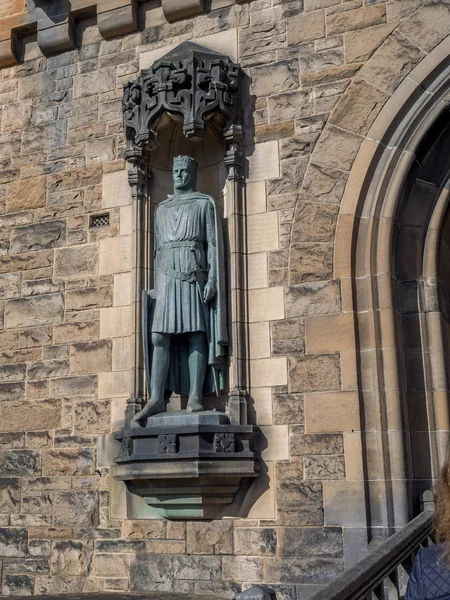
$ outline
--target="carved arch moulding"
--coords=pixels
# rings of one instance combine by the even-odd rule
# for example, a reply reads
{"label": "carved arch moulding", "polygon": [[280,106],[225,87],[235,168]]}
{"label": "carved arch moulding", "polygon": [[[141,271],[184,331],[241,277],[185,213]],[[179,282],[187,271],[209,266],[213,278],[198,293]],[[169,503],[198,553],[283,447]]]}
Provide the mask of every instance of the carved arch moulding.
{"label": "carved arch moulding", "polygon": [[[114,469],[115,478],[127,483],[128,490],[144,499],[159,515],[169,518],[212,518],[220,515],[233,500],[243,480],[250,480],[258,475],[257,455],[252,448],[256,428],[247,422],[248,356],[245,231],[243,159],[241,150],[242,136],[240,92],[244,75],[239,66],[227,56],[191,42],[184,42],[157,61],[124,87],[123,111],[126,142],[125,157],[129,165],[128,176],[133,195],[136,253],[134,259],[134,388],[127,404],[124,428],[114,435],[122,447]],[[175,414],[162,417],[155,416],[138,422],[134,419],[148,397],[149,357],[146,319],[148,315],[146,296],[152,274],[152,208],[158,201],[151,195],[157,173],[172,171],[168,161],[160,171],[154,165],[168,149],[172,159],[181,143],[182,148],[189,144],[194,154],[200,147],[204,163],[200,170],[214,169],[225,174],[218,188],[225,186],[224,217],[226,224],[225,256],[228,267],[228,297],[232,299],[227,321],[230,340],[229,385],[223,399],[215,398],[221,408],[214,414],[183,414],[179,423]],[[213,159],[208,154],[209,143],[213,137],[218,149]]]}

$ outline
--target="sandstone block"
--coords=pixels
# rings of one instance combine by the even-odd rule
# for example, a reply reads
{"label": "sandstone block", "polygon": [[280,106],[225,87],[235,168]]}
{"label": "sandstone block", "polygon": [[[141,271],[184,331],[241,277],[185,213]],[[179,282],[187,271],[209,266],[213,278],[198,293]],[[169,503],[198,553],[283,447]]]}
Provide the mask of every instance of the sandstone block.
{"label": "sandstone block", "polygon": [[342,529],[338,527],[315,528],[280,528],[280,556],[291,557],[297,556],[310,557],[324,557],[337,558],[343,556],[343,540]]}
{"label": "sandstone block", "polygon": [[281,140],[280,146],[281,150],[281,159],[284,160],[298,157],[307,156],[312,153],[317,139],[318,139],[319,135],[318,133],[309,133],[311,134],[306,134]]}
{"label": "sandstone block", "polygon": [[23,477],[32,476],[40,474],[41,467],[40,464],[40,456],[38,452],[27,450],[12,450],[0,452],[0,477]]}
{"label": "sandstone block", "polygon": [[332,14],[328,14],[326,19],[327,29],[327,34],[331,36],[348,31],[367,28],[376,25],[382,24],[386,22],[386,4],[374,4],[376,5],[366,6],[350,10],[346,10]]}
{"label": "sandstone block", "polygon": [[[11,273],[9,274],[0,275],[0,299],[4,299],[13,298],[20,296],[21,282],[21,277],[19,273]],[[1,347],[4,348],[4,346]]]}
{"label": "sandstone block", "polygon": [[257,582],[263,580],[263,567],[264,559],[259,557],[233,556],[227,556],[223,558],[223,579],[238,582]]}
{"label": "sandstone block", "polygon": [[355,349],[355,343],[354,318],[353,313],[337,313],[333,315],[322,315],[305,319],[306,350],[308,354],[322,354],[330,352],[350,350]]}
{"label": "sandstone block", "polygon": [[325,281],[321,282],[312,282],[289,287],[286,291],[286,313],[288,318],[298,317],[326,313],[338,313],[341,309],[340,286],[338,281]]}
{"label": "sandstone block", "polygon": [[7,302],[5,311],[6,321],[6,328],[33,326],[61,323],[63,319],[63,313],[64,309],[63,298],[61,294],[45,295],[11,300]]}
{"label": "sandstone block", "polygon": [[299,284],[308,281],[327,280],[331,279],[332,273],[332,255],[333,249],[331,244],[323,243],[302,243],[291,246],[290,268],[290,281],[294,284]]}
{"label": "sandstone block", "polygon": [[290,441],[291,455],[296,456],[330,454],[343,454],[344,450],[343,441],[343,436],[339,434],[305,434],[302,427],[292,427],[291,432]]}
{"label": "sandstone block", "polygon": [[111,406],[109,401],[103,400],[102,402],[94,401],[78,402],[74,408],[74,428],[77,433],[90,435],[95,434],[110,433],[110,418]]}
{"label": "sandstone block", "polygon": [[160,556],[141,554],[131,557],[130,574],[130,586],[133,591],[152,591],[156,589],[159,591],[172,591],[172,564],[173,558],[170,556]]}
{"label": "sandstone block", "polygon": [[307,167],[308,160],[305,156],[301,158],[294,158],[281,161],[281,167],[282,173],[280,179],[274,179],[267,182],[267,195],[274,195],[296,193],[300,187]]}
{"label": "sandstone block", "polygon": [[288,46],[299,44],[301,44],[310,40],[315,40],[325,36],[325,14],[323,10],[319,10],[293,16],[287,21],[287,34]]}
{"label": "sandstone block", "polygon": [[112,91],[116,88],[116,76],[114,67],[110,67],[91,72],[78,74],[74,78],[74,98],[77,99]]}
{"label": "sandstone block", "polygon": [[367,61],[370,57],[392,32],[398,24],[390,23],[366,28],[361,30],[355,31],[345,35],[345,57],[347,63],[363,61]]}
{"label": "sandstone block", "polygon": [[289,370],[290,392],[316,391],[339,390],[341,380],[339,355],[332,355],[304,356],[293,356],[289,358]]}
{"label": "sandstone block", "polygon": [[46,540],[29,540],[28,544],[29,554],[35,557],[46,557],[50,556],[51,548],[50,541]]}
{"label": "sandstone block", "polygon": [[249,216],[247,220],[248,248],[249,253],[278,249],[279,245],[278,240],[278,214],[275,212],[270,212],[268,213],[262,213]]}
{"label": "sandstone block", "polygon": [[327,126],[317,143],[313,153],[313,160],[324,166],[329,166],[334,168],[350,170],[363,138],[352,133],[343,131],[332,126]]}
{"label": "sandstone block", "polygon": [[97,373],[111,370],[112,350],[112,343],[108,340],[100,340],[102,341],[79,343],[71,346],[70,355],[70,363],[71,373],[75,374],[80,373]]}
{"label": "sandstone block", "polygon": [[310,479],[318,479],[323,480],[328,479],[332,480],[343,479],[345,478],[345,464],[343,455],[336,456],[309,456],[304,459],[304,464],[305,476]]}
{"label": "sandstone block", "polygon": [[266,583],[297,583],[322,584],[327,582],[338,576],[343,571],[343,559],[312,557],[308,558],[283,559],[281,558],[269,560],[266,566]]}
{"label": "sandstone block", "polygon": [[51,561],[52,572],[69,576],[89,575],[93,552],[93,545],[91,541],[72,540],[70,541],[55,541],[52,548]]}
{"label": "sandstone block", "polygon": [[265,528],[251,528],[241,527],[236,529],[235,530],[235,551],[237,555],[268,556],[275,556],[277,553],[277,534],[275,529]]}
{"label": "sandstone block", "polygon": [[34,594],[34,579],[31,575],[24,574],[17,575],[5,573],[3,580],[3,584],[1,590],[2,595],[11,596],[18,596],[22,597],[31,596]]}
{"label": "sandstone block", "polygon": [[173,561],[173,576],[175,579],[190,580],[215,580],[220,578],[221,568],[221,559],[219,558],[208,556],[174,556]]}
{"label": "sandstone block", "polygon": [[273,420],[274,424],[303,424],[304,420],[304,409],[303,394],[274,394],[273,401]]}
{"label": "sandstone block", "polygon": [[52,513],[52,503],[50,494],[43,492],[28,492],[23,494],[22,503],[22,512],[28,514],[32,514],[43,515]]}
{"label": "sandstone block", "polygon": [[187,523],[187,552],[190,554],[232,554],[233,548],[233,526],[232,522],[223,521],[215,522],[208,523],[196,522]]}
{"label": "sandstone block", "polygon": [[339,204],[341,200],[348,176],[347,172],[310,163],[306,172],[303,184],[303,188],[300,193],[300,198],[317,202],[322,202],[334,204]]}
{"label": "sandstone block", "polygon": [[[54,504],[53,523],[57,526],[63,526],[72,525],[94,527],[98,524],[98,520],[96,496],[96,492],[90,491],[71,491],[67,492],[55,492],[53,504]],[[68,536],[65,533],[64,537]]]}
{"label": "sandstone block", "polygon": [[65,244],[65,237],[66,225],[65,221],[58,220],[17,227],[13,231],[11,241],[11,253],[17,253],[28,252],[36,250],[43,250],[60,246]]}
{"label": "sandstone block", "polygon": [[7,364],[0,366],[0,381],[7,383],[17,381],[23,381],[25,378],[25,373],[26,365],[22,364]]}
{"label": "sandstone block", "polygon": [[128,578],[130,573],[129,556],[127,555],[103,554],[96,554],[94,558],[94,572],[96,576],[101,577]]}
{"label": "sandstone block", "polygon": [[270,118],[270,122],[273,123],[280,121],[288,121],[292,119],[313,114],[314,108],[312,94],[311,90],[305,89],[295,91],[277,95],[271,95],[268,99],[268,105]]}
{"label": "sandstone block", "polygon": [[[160,520],[127,520],[122,522],[122,537],[129,539],[161,539],[165,538],[166,530],[166,525],[171,527],[174,523],[167,522]],[[184,539],[184,523],[183,525],[183,534],[180,539]]]}
{"label": "sandstone block", "polygon": [[64,121],[55,121],[55,122],[27,128],[23,131],[22,143],[28,152],[37,152],[43,149],[57,148],[65,146],[67,142],[67,123]]}
{"label": "sandstone block", "polygon": [[97,376],[80,376],[78,377],[70,377],[51,380],[51,395],[58,397],[89,396],[96,393],[97,389]]}
{"label": "sandstone block", "polygon": [[17,383],[0,383],[0,400],[10,400],[11,397],[15,398],[19,400],[24,398],[25,390],[25,385],[22,381]]}
{"label": "sandstone block", "polygon": [[308,432],[324,432],[357,431],[361,429],[361,425],[358,394],[357,392],[337,392],[339,393],[309,394],[305,394],[305,409]]}
{"label": "sandstone block", "polygon": [[100,275],[113,274],[123,271],[130,271],[132,266],[133,247],[132,240],[132,236],[121,236],[118,238],[106,238],[100,241],[99,264],[99,269]]}
{"label": "sandstone block", "polygon": [[56,75],[54,71],[45,71],[24,77],[19,80],[19,100],[20,100],[45,96],[50,94],[56,90]]}
{"label": "sandstone block", "polygon": [[331,242],[334,238],[339,207],[335,205],[331,205],[313,202],[297,202],[295,220],[293,228],[296,242]]}
{"label": "sandstone block", "polygon": [[295,128],[293,119],[288,121],[281,121],[276,123],[260,125],[256,127],[255,131],[256,137],[256,142],[262,142],[284,138],[288,138],[294,135]]}
{"label": "sandstone block", "polygon": [[4,18],[23,12],[25,5],[24,0],[5,0],[0,9],[0,18]]}
{"label": "sandstone block", "polygon": [[380,47],[374,56],[364,65],[360,71],[360,76],[388,93],[393,93],[406,76],[426,54],[409,40],[395,31]]}
{"label": "sandstone block", "polygon": [[99,337],[100,325],[98,321],[82,321],[80,322],[68,323],[57,325],[54,329],[53,338],[54,344],[62,343],[85,342],[98,339]]}
{"label": "sandstone block", "polygon": [[275,62],[277,63],[255,67],[251,69],[251,76],[253,81],[252,86],[253,93],[258,97],[269,96],[273,94],[278,94],[299,88],[298,67],[298,61],[293,59]]}
{"label": "sandstone block", "polygon": [[48,451],[43,453],[43,462],[42,471],[44,476],[65,475],[69,475],[74,476],[92,474],[95,470],[95,450],[92,448],[69,448],[65,449],[57,449]]}
{"label": "sandstone block", "polygon": [[72,246],[69,248],[61,248],[56,251],[55,262],[55,277],[74,279],[78,279],[84,277],[95,276],[98,272],[98,244],[90,244],[81,246]]}
{"label": "sandstone block", "polygon": [[0,478],[0,512],[3,514],[18,513],[20,512],[21,492],[21,480],[17,478]]}
{"label": "sandstone block", "polygon": [[0,431],[34,431],[55,428],[59,427],[61,416],[61,406],[59,401],[55,400],[46,400],[38,402],[24,402],[17,400],[8,400],[0,403]]}
{"label": "sandstone block", "polygon": [[50,277],[45,279],[40,279],[28,281],[24,281],[22,285],[22,296],[33,296],[49,294],[56,293],[64,291],[64,286],[62,282],[54,283]]}
{"label": "sandstone block", "polygon": [[112,306],[113,296],[111,287],[104,287],[80,289],[66,292],[65,299],[66,310],[90,310]]}
{"label": "sandstone block", "polygon": [[51,360],[33,363],[32,363],[27,366],[27,379],[45,379],[57,377],[63,377],[69,374],[69,364],[67,360]]}
{"label": "sandstone block", "polygon": [[7,212],[16,212],[38,208],[45,206],[46,194],[46,176],[40,176],[23,179],[19,179],[8,184],[7,207]]}

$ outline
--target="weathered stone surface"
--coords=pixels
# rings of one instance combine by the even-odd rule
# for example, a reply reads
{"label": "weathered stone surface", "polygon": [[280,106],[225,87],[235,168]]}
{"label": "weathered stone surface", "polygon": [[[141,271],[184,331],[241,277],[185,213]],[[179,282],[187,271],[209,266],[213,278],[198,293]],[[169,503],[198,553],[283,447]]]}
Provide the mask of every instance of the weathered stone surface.
{"label": "weathered stone surface", "polygon": [[61,418],[61,403],[57,400],[48,400],[28,402],[23,402],[16,400],[9,400],[0,402],[0,431],[30,431],[47,429],[59,426]]}
{"label": "weathered stone surface", "polygon": [[240,527],[235,530],[235,554],[240,555],[269,556],[275,556],[277,553],[277,534],[275,529],[265,528],[252,528]]}
{"label": "weathered stone surface", "polygon": [[0,528],[0,555],[3,557],[25,557],[27,554],[27,550],[28,534],[26,529],[20,528]]}
{"label": "weathered stone surface", "polygon": [[91,474],[95,472],[95,450],[92,448],[66,448],[68,449],[50,450],[43,453],[43,463],[42,472],[44,476],[65,475],[72,475],[70,476]]}
{"label": "weathered stone surface", "polygon": [[220,578],[221,568],[221,559],[216,557],[188,556],[175,556],[173,559],[173,576],[175,579],[190,580],[215,580]]}
{"label": "weathered stone surface", "polygon": [[0,452],[0,477],[26,477],[40,474],[40,456],[38,452],[27,450],[6,450]]}
{"label": "weathered stone surface", "polygon": [[[90,491],[69,491],[67,492],[55,492],[53,500],[54,511],[53,514],[53,521],[54,525],[59,526],[75,525],[80,526],[96,526],[98,522],[97,503],[96,492]],[[63,537],[67,537],[66,533]]]}
{"label": "weathered stone surface", "polygon": [[223,557],[223,579],[238,582],[255,582],[264,580],[263,568],[265,559],[258,557],[234,556]]}
{"label": "weathered stone surface", "polygon": [[21,597],[32,596],[34,593],[34,579],[32,576],[25,574],[16,575],[8,573],[4,575],[1,591],[2,595],[7,596],[17,596]]}
{"label": "weathered stone surface", "polygon": [[256,127],[255,132],[256,137],[255,138],[258,143],[277,139],[288,138],[294,135],[295,129],[293,120],[288,121],[281,121],[276,123],[260,125]]}
{"label": "weathered stone surface", "polygon": [[287,22],[288,46],[299,44],[312,40],[320,39],[325,36],[325,15],[324,11],[315,11],[310,13],[306,13],[291,17]]}
{"label": "weathered stone surface", "polygon": [[46,176],[26,178],[11,182],[8,186],[7,207],[7,212],[18,212],[22,210],[28,210],[45,206],[46,190]]}
{"label": "weathered stone surface", "polygon": [[280,545],[279,556],[292,557],[296,556],[307,557],[324,557],[337,558],[343,556],[343,542],[342,529],[335,527],[326,527],[324,528],[281,528],[280,532],[279,547]]}
{"label": "weathered stone surface", "polygon": [[352,32],[345,35],[345,55],[347,63],[363,61],[367,60],[392,32],[396,27],[397,23],[389,23],[387,24],[379,25]]}
{"label": "weathered stone surface", "polygon": [[115,89],[116,85],[115,67],[111,67],[95,71],[76,75],[74,79],[74,98],[81,98],[111,91]]}
{"label": "weathered stone surface", "polygon": [[62,120],[28,128],[24,130],[22,140],[23,145],[27,148],[29,152],[36,152],[43,149],[47,149],[65,146],[67,138],[67,123]]}
{"label": "weathered stone surface", "polygon": [[80,246],[73,246],[69,248],[62,248],[56,251],[55,264],[55,276],[74,279],[78,279],[84,277],[95,276],[98,272],[98,246],[95,244]]}
{"label": "weathered stone surface", "polygon": [[311,202],[297,202],[295,220],[293,228],[295,242],[331,242],[334,238],[339,207],[335,205]]}
{"label": "weathered stone surface", "polygon": [[94,572],[96,576],[103,577],[128,578],[130,573],[129,562],[129,557],[126,555],[102,554],[96,554],[94,558]]}
{"label": "weathered stone surface", "polygon": [[273,399],[273,420],[274,424],[302,424],[304,421],[304,400],[302,394],[274,394]]}
{"label": "weathered stone surface", "polygon": [[101,341],[72,344],[70,352],[70,361],[71,373],[75,374],[80,373],[97,373],[111,371],[112,351],[112,342],[109,340],[101,340]]}
{"label": "weathered stone surface", "polygon": [[305,476],[310,479],[318,479],[323,480],[328,479],[332,480],[345,478],[345,463],[343,454],[336,456],[310,456],[304,459]]}
{"label": "weathered stone surface", "polygon": [[19,399],[23,399],[25,392],[25,385],[22,381],[17,383],[0,383],[0,400],[9,400],[11,397]]}
{"label": "weathered stone surface", "polygon": [[91,288],[69,291],[66,293],[65,298],[66,310],[89,310],[113,306],[113,296],[111,287],[100,287],[98,288]]}
{"label": "weathered stone surface", "polygon": [[[161,520],[125,520],[122,524],[122,537],[129,539],[163,539],[166,535],[166,522]],[[183,526],[183,533],[182,537],[184,540],[184,523]],[[173,525],[173,523],[168,522],[167,525]]]}
{"label": "weathered stone surface", "polygon": [[324,281],[320,282],[311,282],[289,287],[286,291],[286,316],[289,318],[307,316],[312,315],[338,313],[341,309],[340,285],[338,281]]}
{"label": "weathered stone surface", "polygon": [[21,480],[17,478],[0,478],[0,513],[4,514],[15,513],[20,513],[21,491]]}
{"label": "weathered stone surface", "polygon": [[375,4],[371,6],[366,6],[350,10],[346,10],[332,14],[328,14],[326,19],[327,29],[327,34],[331,36],[348,31],[356,30],[381,24],[386,22],[386,5],[384,4]]}
{"label": "weathered stone surface", "polygon": [[130,568],[130,589],[134,591],[171,591],[172,587],[172,579],[171,575],[173,558],[170,556],[159,556],[142,554],[132,557]]}
{"label": "weathered stone surface", "polygon": [[90,186],[101,185],[103,173],[101,165],[91,165],[89,167],[71,170],[67,172],[57,173],[49,175],[48,188],[50,193],[55,193]]}
{"label": "weathered stone surface", "polygon": [[80,321],[82,322],[67,323],[54,327],[54,336],[53,341],[56,343],[66,343],[81,342],[99,339],[99,321]]}
{"label": "weathered stone surface", "polygon": [[301,158],[294,158],[281,161],[281,166],[282,176],[278,179],[272,179],[267,182],[267,195],[273,195],[288,194],[297,192],[301,185],[307,166],[308,160],[305,156]]}
{"label": "weathered stone surface", "polygon": [[330,244],[322,243],[304,243],[293,245],[291,249],[290,266],[290,282],[294,284],[301,283],[308,281],[313,281],[330,279],[332,275],[332,253],[333,249]]}
{"label": "weathered stone surface", "polygon": [[252,86],[252,91],[257,97],[268,96],[290,91],[299,87],[298,68],[298,61],[294,59],[281,61],[267,65],[255,67],[251,69],[251,76],[253,81]]}
{"label": "weathered stone surface", "polygon": [[342,128],[363,135],[365,135],[389,97],[389,95],[383,92],[378,88],[359,78],[355,78],[343,95],[330,117],[329,122]]}
{"label": "weathered stone surface", "polygon": [[286,121],[303,116],[307,116],[313,114],[314,108],[312,94],[311,90],[306,90],[302,89],[295,92],[291,92],[275,95],[271,95],[268,99],[268,105],[270,117],[270,122]]}
{"label": "weathered stone surface", "polygon": [[426,3],[414,13],[414,15],[400,26],[398,30],[409,39],[414,41],[420,48],[427,52],[431,52],[436,46],[440,42],[447,36],[450,23],[450,11],[447,3],[435,0]]}
{"label": "weathered stone surface", "polygon": [[289,370],[290,392],[319,391],[336,390],[340,389],[340,364],[339,355],[318,355],[316,356],[297,356],[289,358]]}
{"label": "weathered stone surface", "polygon": [[27,368],[27,379],[43,379],[66,376],[69,372],[69,364],[67,360],[50,360],[48,361],[42,361],[29,364]]}
{"label": "weathered stone surface", "polygon": [[46,557],[50,556],[51,548],[50,541],[46,540],[29,540],[28,544],[29,554],[35,557]]}
{"label": "weathered stone surface", "polygon": [[334,204],[339,204],[343,194],[349,173],[343,171],[310,163],[306,172],[302,189],[300,193],[300,198],[307,200],[313,200],[317,202],[322,202]]}
{"label": "weathered stone surface", "polygon": [[46,221],[42,223],[38,223],[15,228],[11,238],[11,253],[17,253],[28,252],[36,250],[40,250],[62,246],[65,242],[65,232],[66,226],[65,221]]}
{"label": "weathered stone surface", "polygon": [[87,575],[90,573],[93,551],[93,542],[77,540],[78,541],[56,541],[53,545],[51,557],[51,562],[52,572],[68,576]]}
{"label": "weathered stone surface", "polygon": [[306,134],[281,140],[280,145],[280,155],[282,160],[304,156],[308,156],[313,150],[319,135],[318,133],[312,133],[310,134]]}
{"label": "weathered stone surface", "polygon": [[8,17],[22,12],[24,9],[24,0],[6,0],[2,4],[0,11],[0,18]]}
{"label": "weathered stone surface", "polygon": [[343,563],[342,559],[323,558],[315,558],[278,559],[274,559],[267,561],[266,570],[266,582],[269,583],[320,583],[322,584],[335,578],[343,569]]}
{"label": "weathered stone surface", "polygon": [[313,154],[313,161],[322,165],[345,170],[350,170],[358,151],[363,138],[352,133],[344,131],[330,125],[325,128],[315,147]]}
{"label": "weathered stone surface", "polygon": [[63,298],[61,294],[51,294],[26,298],[14,299],[7,302],[5,314],[6,318],[6,328],[18,327],[35,326],[58,323],[62,323],[64,307]]}
{"label": "weathered stone surface", "polygon": [[21,277],[19,273],[11,273],[9,274],[0,275],[0,299],[16,298],[16,297],[20,296],[21,282]]}
{"label": "weathered stone surface", "polygon": [[210,522],[212,523],[194,522],[187,523],[187,552],[190,554],[231,554],[233,547],[233,527],[231,522],[223,521]]}
{"label": "weathered stone surface", "polygon": [[23,282],[22,287],[22,294],[24,297],[49,294],[56,293],[64,291],[64,287],[62,283],[54,283],[50,277],[46,279],[41,279]]}
{"label": "weathered stone surface", "polygon": [[52,396],[59,397],[87,396],[95,394],[97,390],[97,376],[86,376],[84,377],[80,376],[78,377],[70,377],[51,380],[51,385],[50,387]]}
{"label": "weathered stone surface", "polygon": [[291,429],[290,446],[291,455],[294,456],[330,454],[334,455],[339,454],[343,454],[344,450],[343,442],[343,438],[341,434],[304,434],[303,427],[294,427]]}
{"label": "weathered stone surface", "polygon": [[25,375],[26,365],[22,364],[7,364],[0,366],[0,381],[5,382],[9,382],[22,381],[25,379]]}
{"label": "weathered stone surface", "polygon": [[52,513],[52,506],[51,495],[46,492],[28,492],[23,494],[22,503],[22,512],[29,514],[35,514],[39,515],[50,514]]}
{"label": "weathered stone surface", "polygon": [[389,38],[382,44],[378,50],[360,70],[360,76],[388,93],[393,93],[408,74],[413,68],[426,54],[416,46],[408,39],[401,35],[397,32],[393,32]]}
{"label": "weathered stone surface", "polygon": [[90,435],[93,434],[110,433],[110,419],[111,403],[105,399],[101,401],[94,401],[78,402],[74,408],[74,427],[76,432]]}
{"label": "weathered stone surface", "polygon": [[4,565],[4,571],[10,573],[48,573],[50,570],[50,565],[48,560],[44,559],[28,558],[24,559],[9,559]]}
{"label": "weathered stone surface", "polygon": [[44,346],[51,343],[52,339],[52,332],[50,327],[33,327],[29,329],[21,329],[19,336],[19,348],[31,348]]}

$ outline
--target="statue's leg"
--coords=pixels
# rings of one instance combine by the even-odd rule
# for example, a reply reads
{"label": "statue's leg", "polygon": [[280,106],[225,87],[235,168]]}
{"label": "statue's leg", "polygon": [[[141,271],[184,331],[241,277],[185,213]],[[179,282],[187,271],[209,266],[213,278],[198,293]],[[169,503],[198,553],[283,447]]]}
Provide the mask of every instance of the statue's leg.
{"label": "statue's leg", "polygon": [[160,333],[152,333],[153,355],[151,373],[151,397],[143,409],[135,415],[134,420],[138,421],[147,417],[165,412],[167,409],[167,404],[165,392],[170,361],[170,334]]}
{"label": "statue's leg", "polygon": [[189,397],[187,406],[187,410],[191,412],[198,412],[204,410],[202,403],[202,393],[208,362],[208,347],[205,333],[201,332],[189,333],[189,366],[190,386]]}

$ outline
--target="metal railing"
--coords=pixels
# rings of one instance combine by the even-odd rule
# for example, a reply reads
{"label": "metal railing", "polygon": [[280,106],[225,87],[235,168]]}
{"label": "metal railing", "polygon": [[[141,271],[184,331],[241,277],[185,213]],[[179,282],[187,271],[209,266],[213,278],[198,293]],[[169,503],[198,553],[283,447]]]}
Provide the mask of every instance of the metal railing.
{"label": "metal railing", "polygon": [[367,556],[311,596],[309,600],[401,600],[405,595],[410,572],[415,555],[420,547],[432,543],[429,537],[432,530],[433,511],[426,508],[421,514],[410,522],[400,531],[389,538]]}

